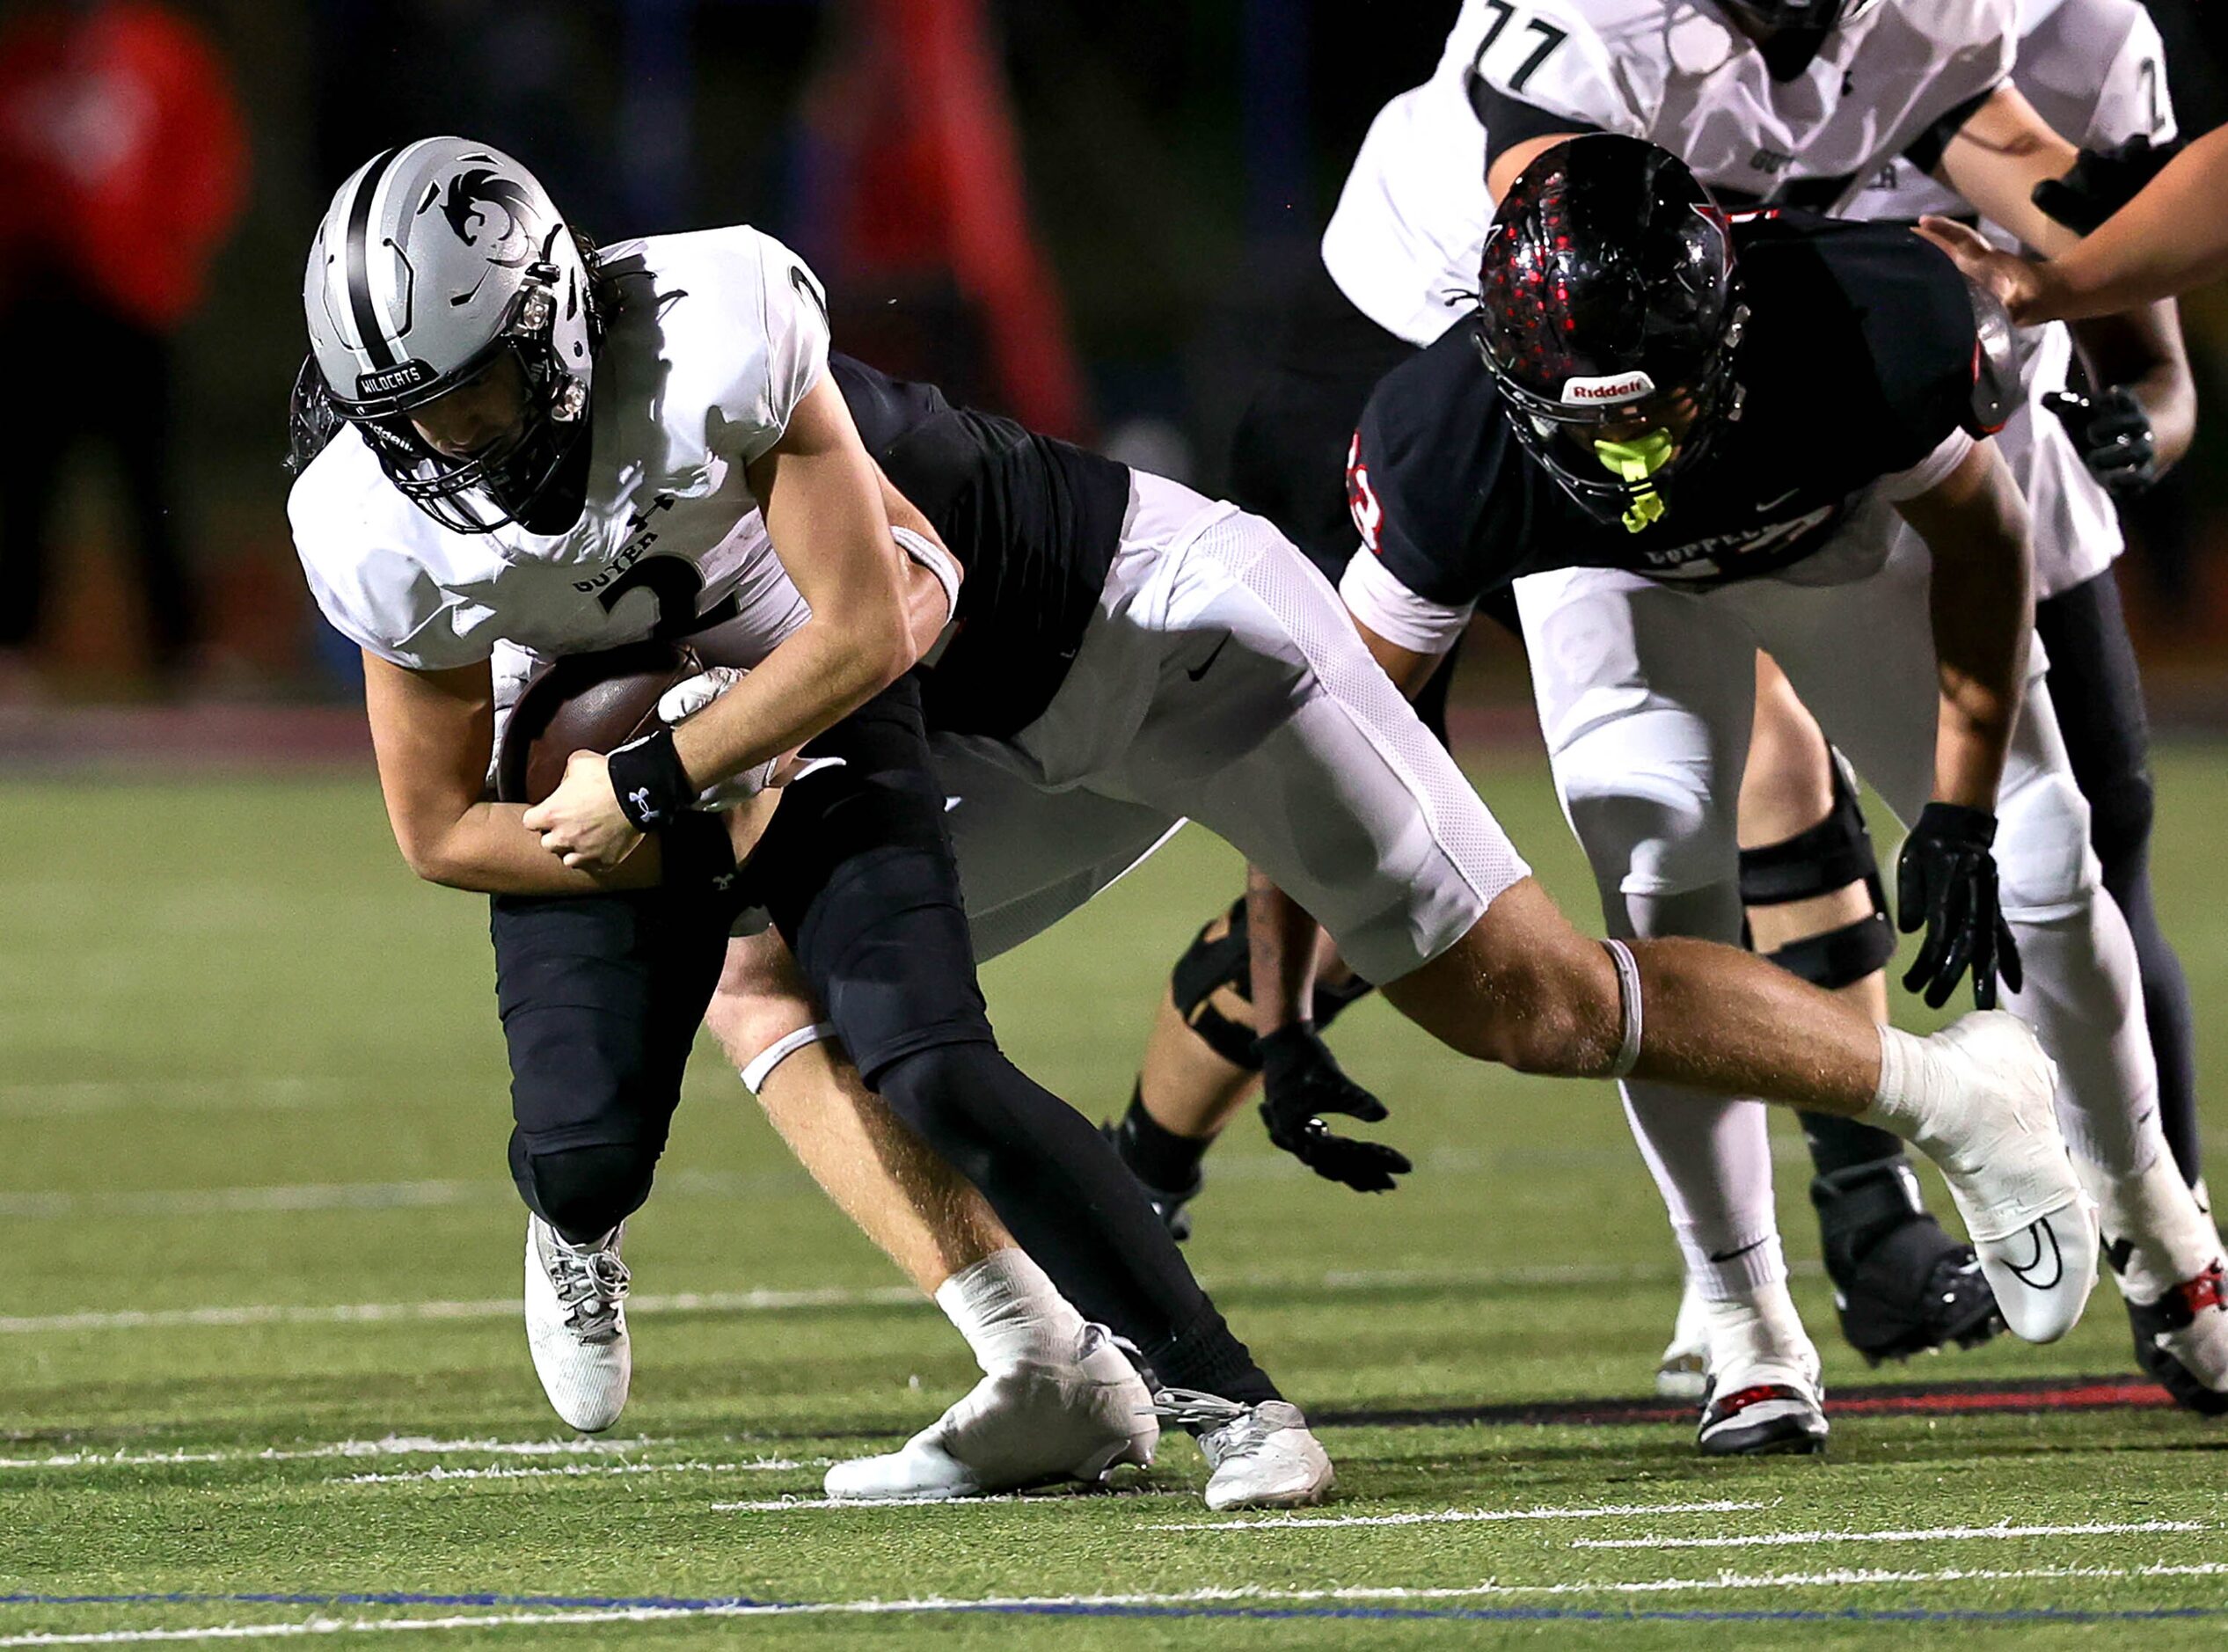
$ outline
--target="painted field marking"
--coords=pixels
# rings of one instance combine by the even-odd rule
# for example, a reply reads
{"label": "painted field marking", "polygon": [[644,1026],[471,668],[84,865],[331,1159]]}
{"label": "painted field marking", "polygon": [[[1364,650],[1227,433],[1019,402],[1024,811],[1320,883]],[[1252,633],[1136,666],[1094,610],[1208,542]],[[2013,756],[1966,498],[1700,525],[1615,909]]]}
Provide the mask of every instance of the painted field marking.
{"label": "painted field marking", "polygon": [[1701,1538],[1573,1539],[1570,1547],[1589,1549],[1686,1549],[1815,1546],[1851,1543],[1915,1543],[2202,1531],[2213,1529],[2208,1523],[2181,1520],[2149,1520],[2138,1522],[2098,1522],[2059,1524],[1964,1526],[1883,1531],[1814,1531]]}
{"label": "painted field marking", "polygon": [[338,1106],[351,1093],[370,1087],[366,1082],[332,1076],[269,1076],[231,1078],[120,1078],[20,1081],[0,1084],[0,1117],[62,1116],[113,1112],[144,1105],[164,1110],[286,1110]]}
{"label": "painted field marking", "polygon": [[[79,1193],[52,1191],[0,1193],[0,1217],[42,1221],[78,1216],[195,1217],[215,1214],[293,1213],[345,1210],[405,1210],[507,1203],[513,1193],[506,1185],[486,1179],[472,1179],[229,1186],[203,1188],[104,1190]],[[661,1180],[661,1191],[668,1195],[736,1197],[814,1191],[801,1172],[778,1171],[750,1173],[683,1170]]]}
{"label": "painted field marking", "polygon": [[570,1463],[547,1466],[451,1467],[442,1465],[421,1470],[348,1474],[327,1483],[348,1485],[377,1485],[686,1473],[733,1473],[789,1471],[827,1466],[835,1459],[764,1458],[721,1463],[690,1460],[670,1463]]}
{"label": "painted field marking", "polygon": [[388,1435],[375,1440],[351,1439],[308,1447],[233,1448],[199,1451],[75,1451],[35,1458],[0,1458],[0,1468],[36,1469],[258,1462],[472,1454],[529,1458],[622,1454],[675,1443],[646,1436],[505,1441],[490,1438],[443,1439],[431,1436]]}
{"label": "painted field marking", "polygon": [[789,1495],[763,1500],[718,1502],[710,1506],[713,1513],[783,1513],[823,1511],[866,1512],[895,1509],[962,1509],[994,1504],[1036,1503],[1071,1508],[1078,1499],[1117,1499],[1127,1502],[1195,1496],[1187,1488],[1166,1487],[1099,1491],[1071,1488],[1034,1493],[1012,1493],[961,1498],[921,1497],[874,1500]]}
{"label": "painted field marking", "polygon": [[1511,1510],[1451,1509],[1370,1516],[1283,1516],[1210,1523],[1182,1523],[1141,1526],[1140,1531],[1193,1532],[1240,1532],[1281,1530],[1607,1518],[1638,1516],[1756,1511],[1771,1506],[1764,1502],[1717,1500],[1694,1502],[1548,1507]]}
{"label": "painted field marking", "polygon": [[1352,1587],[1287,1590],[1260,1586],[1210,1588],[1177,1593],[805,1602],[655,1598],[627,1600],[436,1596],[0,1597],[4,1604],[455,1605],[533,1606],[537,1609],[460,1612],[439,1618],[315,1617],[293,1622],[0,1635],[0,1648],[132,1644],[279,1638],[355,1633],[419,1633],[520,1626],[582,1625],[778,1616],[942,1614],[1238,1618],[1331,1618],[1526,1621],[1837,1622],[1933,1622],[2134,1621],[2219,1617],[2227,1608],[1842,1608],[1830,1610],[1611,1612],[1547,1607],[1446,1610],[1447,1602],[1521,1597],[1552,1597],[1980,1581],[2033,1581],[2214,1575],[2228,1569],[2225,1564],[2198,1567],[2045,1568],[2016,1571],[1847,1572],[1648,1580],[1613,1583],[1503,1584],[1436,1588]]}
{"label": "painted field marking", "polygon": [[[332,1305],[240,1305],[159,1309],[88,1311],[36,1316],[0,1316],[0,1335],[189,1327],[226,1327],[266,1324],[334,1324],[507,1319],[521,1312],[517,1297],[494,1298]],[[1245,1273],[1212,1276],[1207,1282],[1217,1290],[1316,1290],[1361,1293],[1406,1287],[1459,1289],[1659,1283],[1676,1278],[1676,1270],[1577,1265],[1488,1269],[1338,1270],[1320,1275]],[[749,1312],[835,1307],[928,1306],[926,1299],[908,1287],[753,1289],[705,1292],[638,1293],[628,1298],[629,1313]]]}

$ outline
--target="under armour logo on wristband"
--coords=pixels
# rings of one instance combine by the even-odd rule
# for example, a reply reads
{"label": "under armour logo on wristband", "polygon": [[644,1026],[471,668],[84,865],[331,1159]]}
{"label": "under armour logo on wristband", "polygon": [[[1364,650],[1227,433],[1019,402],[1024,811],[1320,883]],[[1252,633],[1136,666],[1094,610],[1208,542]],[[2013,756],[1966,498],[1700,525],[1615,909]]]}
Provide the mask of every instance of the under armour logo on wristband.
{"label": "under armour logo on wristband", "polygon": [[632,811],[644,821],[654,821],[658,818],[658,813],[651,807],[649,788],[644,786],[636,788],[627,794]]}
{"label": "under armour logo on wristband", "polygon": [[729,873],[713,876],[711,881],[714,890],[724,893],[729,891],[735,880],[736,874]]}

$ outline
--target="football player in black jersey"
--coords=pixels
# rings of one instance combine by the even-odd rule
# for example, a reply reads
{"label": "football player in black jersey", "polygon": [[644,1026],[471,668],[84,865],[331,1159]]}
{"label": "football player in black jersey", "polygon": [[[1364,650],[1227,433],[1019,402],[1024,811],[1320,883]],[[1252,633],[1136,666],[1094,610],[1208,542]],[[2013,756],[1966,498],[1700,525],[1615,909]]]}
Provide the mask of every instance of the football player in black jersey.
{"label": "football player in black jersey", "polygon": [[[1919,965],[1935,1004],[1968,967],[1989,1002],[1998,967],[2037,1021],[2067,1074],[2069,1134],[2096,1191],[2126,1209],[2158,1296],[2137,1314],[2147,1364],[2201,1407],[2228,1392],[2228,1317],[2218,1308],[2219,1243],[2205,1223],[2149,1187],[2162,1160],[2155,1107],[2123,1107],[2140,1017],[2089,961],[2127,942],[2086,845],[2086,816],[2030,666],[2023,508],[1983,435],[2013,391],[1989,372],[2003,317],[1909,231],[1766,213],[1731,223],[1674,158],[1636,140],[1591,135],[1550,148],[1513,185],[1488,239],[1477,319],[1385,377],[1357,435],[1349,483],[1364,542],[1340,588],[1366,638],[1398,682],[1419,681],[1481,596],[1515,581],[1559,788],[1596,871],[1612,930],[1735,937],[1740,921],[1731,813],[1749,729],[1754,650],[1773,654],[1836,742],[1914,829],[1900,872],[1904,921],[1930,924]],[[1813,1438],[1822,1424],[1808,1341],[1764,1308],[1753,1326],[1713,1326],[1723,1393],[1705,1414],[1705,1446]],[[1775,1246],[1768,1211],[1732,1209],[1718,1238],[1728,1269]],[[1919,530],[1932,558],[1889,557],[1896,515]],[[2012,717],[2024,683],[2031,711]]]}
{"label": "football player in black jersey", "polygon": [[[1297,896],[1399,1010],[1463,1053],[1545,1074],[1648,1077],[1717,1094],[1760,1093],[1881,1122],[1941,1159],[2015,1331],[2047,1341],[2071,1326],[2094,1276],[2093,1239],[2051,1115],[2034,1035],[2013,1016],[1983,1012],[1927,1041],[1876,1026],[1840,1001],[1737,948],[1644,938],[1589,941],[1565,921],[1382,668],[1402,658],[1382,636],[1358,632],[1330,588],[1269,524],[1161,479],[1119,467],[841,362],[836,367],[870,453],[950,545],[966,570],[952,639],[927,673],[931,742],[978,954],[993,956],[1071,911],[1188,817],[1223,836]],[[1939,256],[1904,236],[1898,243],[1932,278],[1939,346],[1905,413],[1951,434],[1970,409],[1976,328],[1963,283]],[[1929,941],[1954,978],[1976,939],[1997,934],[1987,855],[1954,845],[1928,872],[1943,897]],[[2019,624],[1999,626],[2002,661],[1977,647],[1961,705],[1993,727],[2010,715]],[[1983,488],[1975,536],[2016,567],[2022,552],[2016,497]],[[756,1065],[765,1027],[740,1036],[718,1001],[710,1018],[738,1065]],[[779,815],[751,868],[771,888],[782,881]],[[1766,1423],[1778,1392],[1742,1395],[1747,1427]],[[1925,455],[1937,435],[1904,428],[1885,442]],[[856,1475],[904,1482],[904,1454]],[[1832,480],[1854,490],[1871,479],[1861,455]],[[1548,516],[1568,501],[1550,482],[1531,505]],[[2038,1246],[2066,1264],[2045,1276],[2031,1267]],[[1622,442],[1653,452],[1646,431]]]}
{"label": "football player in black jersey", "polygon": [[[1863,189],[1877,162],[1906,151],[1912,164],[1947,173],[2026,232],[2049,234],[2027,197],[2029,183],[2071,157],[2002,83],[2010,45],[1983,7],[1870,17],[1840,6],[1777,5],[1673,8],[1649,0],[1549,0],[1515,11],[1465,9],[1434,81],[1394,100],[1362,149],[1323,252],[1339,286],[1317,278],[1306,317],[1241,429],[1236,474],[1313,555],[1347,556],[1336,523],[1319,546],[1313,520],[1324,514],[1300,480],[1310,464],[1326,473],[1324,413],[1360,362],[1407,355],[1417,315],[1435,318],[1446,291],[1466,283],[1434,265],[1414,268],[1482,219],[1483,185],[1418,147],[1458,143],[1463,114],[1503,187],[1527,157],[1561,136],[1595,127],[1642,131],[1691,157],[1707,157],[1711,183],[1817,204]],[[1885,1013],[1880,966],[1895,945],[1871,848],[1853,793],[1783,676],[1760,657],[1755,738],[1741,809],[1742,881],[1756,946],[1810,980],[1844,990]],[[1825,1117],[1806,1120],[1829,1272],[1848,1340],[1872,1359],[1986,1335],[1994,1307],[1956,1242],[1924,1210],[1897,1144],[1879,1133]],[[1241,908],[1204,930],[1173,972],[1132,1105],[1116,1133],[1125,1157],[1180,1228],[1211,1134],[1242,1098],[1248,1066],[1257,1069]],[[2098,669],[2100,649],[2053,648],[2060,680],[2078,673],[2077,773],[2102,803],[2095,818],[2107,888],[2136,889],[2131,924],[2147,903],[2140,896],[2139,741],[2128,738],[2126,675]],[[1383,1116],[1318,1048],[1305,1066],[1291,1063],[1263,1107],[1274,1132],[1307,1153],[1319,1173],[1356,1187],[1385,1188],[1406,1162],[1389,1144],[1279,1129],[1287,1112],[1304,1116],[1289,1071],[1304,1071],[1318,1099],[1364,1117]],[[2187,371],[2168,318],[2131,317],[2115,327],[2103,382],[2142,396],[2162,462],[2187,438]],[[2188,1174],[2195,1165],[2175,1122],[2195,1116],[2173,1013],[2179,971],[2155,925],[2136,924],[2170,1136]],[[1669,1393],[1700,1362],[1691,1288],[1658,1383]],[[2107,84],[2155,62],[2114,58],[2125,24],[2107,14],[2081,26],[2100,46]],[[2086,640],[2086,588],[2065,589],[2046,610],[2066,637]],[[1351,1000],[1346,983],[1314,991],[1318,1029]],[[1340,238],[1340,221],[1389,191],[1395,207]],[[1659,62],[1661,26],[1684,30],[1684,61]],[[1283,470],[1261,464],[1265,434],[1282,450]],[[1841,77],[1841,97],[1814,95]]]}

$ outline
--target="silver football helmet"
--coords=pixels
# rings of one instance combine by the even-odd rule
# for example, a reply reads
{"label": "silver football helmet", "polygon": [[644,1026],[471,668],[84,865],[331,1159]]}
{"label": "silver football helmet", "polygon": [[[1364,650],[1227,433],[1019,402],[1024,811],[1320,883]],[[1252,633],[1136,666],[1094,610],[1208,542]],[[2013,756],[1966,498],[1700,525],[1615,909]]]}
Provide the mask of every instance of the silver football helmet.
{"label": "silver football helmet", "polygon": [[[337,416],[359,427],[394,485],[444,527],[476,533],[526,517],[549,493],[585,432],[600,322],[586,251],[536,179],[514,159],[487,146],[443,135],[389,150],[360,167],[336,192],[314,238],[304,278],[304,306],[312,353],[296,390],[296,432]],[[527,392],[522,419],[494,441],[460,458],[423,440],[408,414],[486,371],[505,351],[515,357]]]}

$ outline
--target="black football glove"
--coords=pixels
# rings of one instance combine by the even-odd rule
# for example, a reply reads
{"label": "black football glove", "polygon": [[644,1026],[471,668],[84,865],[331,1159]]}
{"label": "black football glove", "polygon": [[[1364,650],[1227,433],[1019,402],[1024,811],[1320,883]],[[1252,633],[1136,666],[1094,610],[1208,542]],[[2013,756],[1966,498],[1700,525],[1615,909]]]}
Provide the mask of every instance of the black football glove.
{"label": "black football glove", "polygon": [[2000,912],[1997,867],[1991,850],[1998,822],[1989,811],[1937,801],[1926,805],[1902,849],[1898,865],[1897,913],[1901,931],[1910,934],[1924,924],[1926,932],[1917,958],[1903,981],[1907,990],[1923,990],[1925,1004],[1938,1009],[1946,1002],[1969,965],[1976,1005],[1983,1011],[1996,1006],[1998,973],[2013,992],[2020,990],[2022,976],[2016,943]]}
{"label": "black football glove", "polygon": [[2063,422],[2091,474],[2114,495],[2132,496],[2145,491],[2158,480],[2156,442],[2150,417],[2135,395],[2127,387],[2115,387],[2093,396],[2067,390],[2047,392],[2042,400]]}
{"label": "black football glove", "polygon": [[2030,194],[2034,205],[2052,220],[2084,236],[2093,232],[2144,188],[2181,150],[2182,139],[2155,146],[2147,136],[2137,136],[2108,150],[2081,150],[2074,166],[2062,178],[2036,184]]}
{"label": "black football glove", "polygon": [[1395,1177],[1413,1169],[1406,1155],[1385,1144],[1333,1135],[1321,1115],[1336,1113],[1372,1123],[1385,1119],[1388,1111],[1374,1095],[1348,1078],[1309,1020],[1289,1024],[1257,1041],[1264,1083],[1264,1098],[1259,1109],[1273,1144],[1297,1158],[1319,1175],[1362,1192],[1392,1191]]}

